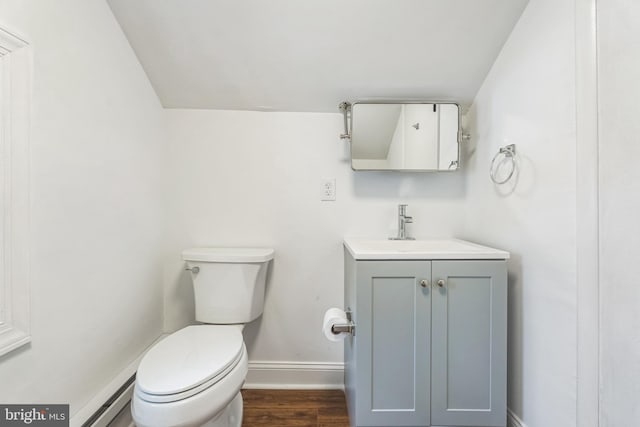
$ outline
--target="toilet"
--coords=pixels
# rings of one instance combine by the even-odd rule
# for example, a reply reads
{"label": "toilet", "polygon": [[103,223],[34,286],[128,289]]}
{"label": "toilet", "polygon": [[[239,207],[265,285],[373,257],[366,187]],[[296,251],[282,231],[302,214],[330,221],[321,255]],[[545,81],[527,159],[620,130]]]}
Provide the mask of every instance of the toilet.
{"label": "toilet", "polygon": [[245,324],[262,315],[268,266],[274,255],[274,250],[269,248],[194,248],[183,251],[182,255],[193,280],[196,315],[196,320],[203,324],[188,326],[172,334],[156,344],[145,354],[138,367],[131,408],[134,421],[138,427],[241,427],[243,405],[240,390],[246,376],[248,361],[242,333]]}

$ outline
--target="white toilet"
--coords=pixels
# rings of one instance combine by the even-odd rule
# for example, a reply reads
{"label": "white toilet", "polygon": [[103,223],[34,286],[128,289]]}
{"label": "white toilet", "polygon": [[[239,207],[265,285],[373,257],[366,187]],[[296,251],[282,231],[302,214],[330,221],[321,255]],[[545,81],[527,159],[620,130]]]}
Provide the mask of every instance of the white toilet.
{"label": "white toilet", "polygon": [[151,348],[143,358],[138,368],[132,404],[133,419],[138,427],[240,427],[242,422],[242,399],[240,390],[247,374],[247,356],[242,334],[244,325],[262,315],[266,278],[269,262],[274,257],[274,250],[269,248],[196,248],[183,251],[182,255],[193,278],[196,313],[196,320],[205,324],[185,327],[169,336]]}

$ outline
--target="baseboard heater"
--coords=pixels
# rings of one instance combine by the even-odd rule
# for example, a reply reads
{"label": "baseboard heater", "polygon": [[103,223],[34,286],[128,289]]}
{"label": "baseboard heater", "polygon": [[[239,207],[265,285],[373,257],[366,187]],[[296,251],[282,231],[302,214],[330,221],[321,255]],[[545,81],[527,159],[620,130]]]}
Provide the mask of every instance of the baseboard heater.
{"label": "baseboard heater", "polygon": [[118,414],[126,404],[130,401],[136,376],[135,373],[111,396],[107,400],[97,411],[82,424],[82,427],[103,427],[108,425]]}

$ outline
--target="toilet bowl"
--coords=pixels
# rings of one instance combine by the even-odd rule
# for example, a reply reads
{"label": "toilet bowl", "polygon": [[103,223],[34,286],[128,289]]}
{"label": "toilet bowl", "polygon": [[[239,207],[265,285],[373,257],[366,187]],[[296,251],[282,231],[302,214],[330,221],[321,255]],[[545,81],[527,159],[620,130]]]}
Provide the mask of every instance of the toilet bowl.
{"label": "toilet bowl", "polygon": [[194,282],[196,310],[196,319],[208,323],[188,326],[172,334],[152,347],[142,359],[138,368],[132,401],[132,415],[137,427],[240,427],[242,422],[242,399],[240,391],[246,377],[248,364],[247,353],[242,334],[244,325],[262,314],[267,266],[273,255],[273,250],[265,248],[196,248],[182,252]]}
{"label": "toilet bowl", "polygon": [[[132,413],[137,427],[168,427],[172,426],[191,427],[201,426],[215,417],[219,422],[210,426],[233,427],[221,413],[238,395],[247,373],[247,355],[240,329],[235,326],[202,325],[187,327],[171,335],[152,348],[145,356],[139,365],[132,401]],[[240,413],[228,413],[226,418],[234,418],[241,422],[242,416],[242,406],[240,397]]]}

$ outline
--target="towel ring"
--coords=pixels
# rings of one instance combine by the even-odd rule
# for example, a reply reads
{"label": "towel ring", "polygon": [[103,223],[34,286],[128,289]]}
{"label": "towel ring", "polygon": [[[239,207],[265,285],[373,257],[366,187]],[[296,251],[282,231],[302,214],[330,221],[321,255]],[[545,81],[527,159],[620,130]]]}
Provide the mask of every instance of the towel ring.
{"label": "towel ring", "polygon": [[[503,184],[510,180],[515,172],[516,166],[515,160],[516,148],[515,144],[511,144],[504,147],[501,147],[498,152],[493,158],[490,168],[490,176],[492,180],[495,184]],[[508,158],[511,165],[511,169],[507,175],[503,180],[499,180],[496,175],[499,169],[502,162],[506,161]],[[500,162],[496,161],[501,158]]]}

